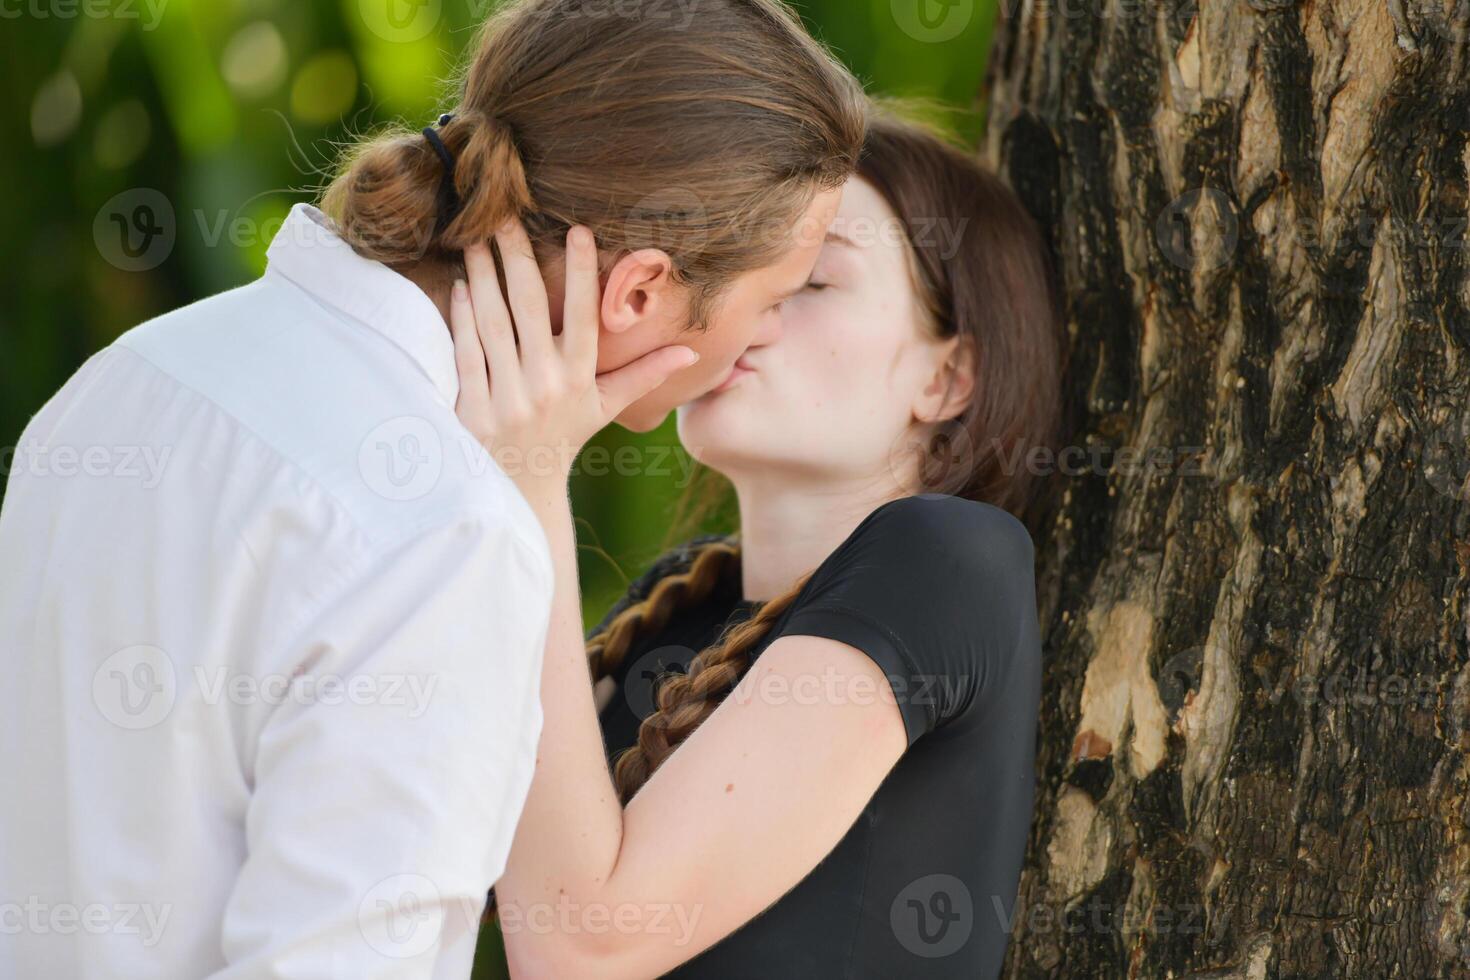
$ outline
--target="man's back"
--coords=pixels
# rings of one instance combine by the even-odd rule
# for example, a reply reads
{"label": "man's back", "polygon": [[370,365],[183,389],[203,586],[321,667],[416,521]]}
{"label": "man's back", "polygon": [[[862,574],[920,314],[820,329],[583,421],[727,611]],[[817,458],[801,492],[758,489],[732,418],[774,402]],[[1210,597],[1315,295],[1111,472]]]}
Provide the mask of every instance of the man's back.
{"label": "man's back", "polygon": [[92,358],[30,424],[17,449],[0,519],[0,661],[8,677],[0,723],[0,877],[9,899],[0,975],[347,976],[466,974],[483,890],[500,873],[533,768],[541,715],[536,693],[552,580],[545,539],[523,498],[454,419],[455,378],[450,339],[429,300],[404,278],[350,253],[309,208],[297,207],[273,245],[263,279],[149,322]]}

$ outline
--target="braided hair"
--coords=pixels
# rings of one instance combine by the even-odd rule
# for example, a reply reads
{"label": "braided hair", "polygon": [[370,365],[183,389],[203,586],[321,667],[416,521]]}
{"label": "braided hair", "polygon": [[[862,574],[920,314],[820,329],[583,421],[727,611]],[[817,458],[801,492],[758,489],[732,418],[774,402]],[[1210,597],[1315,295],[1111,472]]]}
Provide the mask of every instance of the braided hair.
{"label": "braided hair", "polygon": [[[749,669],[752,652],[805,587],[809,574],[781,595],[760,605],[748,620],[730,626],[714,643],[695,655],[685,673],[669,672],[656,685],[654,711],[640,724],[636,744],[621,752],[614,765],[614,782],[625,805],[665,759],[714,711]],[[593,682],[616,673],[639,638],[658,634],[680,609],[697,605],[710,597],[721,582],[740,575],[739,536],[705,535],[663,556],[636,582],[588,637],[587,651]]]}

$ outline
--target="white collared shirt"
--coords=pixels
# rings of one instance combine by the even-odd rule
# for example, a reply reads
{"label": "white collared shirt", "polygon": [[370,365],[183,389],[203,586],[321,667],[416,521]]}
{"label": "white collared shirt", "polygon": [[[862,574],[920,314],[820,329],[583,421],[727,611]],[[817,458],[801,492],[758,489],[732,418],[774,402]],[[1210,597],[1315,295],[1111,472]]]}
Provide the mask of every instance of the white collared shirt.
{"label": "white collared shirt", "polygon": [[522,495],[454,417],[457,383],[450,335],[432,302],[406,278],[346,248],[317,209],[298,204],[270,247],[268,271],[258,280],[145,323],[92,357],[33,420],[12,455],[0,530],[0,977],[337,978],[468,976],[486,889],[500,876],[531,778],[542,719],[538,688],[553,576],[546,538]]}

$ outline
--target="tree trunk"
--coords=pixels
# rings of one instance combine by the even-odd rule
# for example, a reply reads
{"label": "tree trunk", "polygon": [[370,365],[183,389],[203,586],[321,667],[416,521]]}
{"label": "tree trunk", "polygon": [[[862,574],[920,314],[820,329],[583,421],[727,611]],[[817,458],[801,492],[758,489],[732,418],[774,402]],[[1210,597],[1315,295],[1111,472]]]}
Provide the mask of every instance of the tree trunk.
{"label": "tree trunk", "polygon": [[1007,0],[992,57],[986,153],[1049,232],[1058,259],[1070,340],[1069,437],[1038,545],[1041,616],[1047,639],[1037,809],[1005,977],[1417,978],[1470,976],[1470,698],[1466,606],[1470,574],[1470,290],[1467,245],[1467,0],[1182,0]]}

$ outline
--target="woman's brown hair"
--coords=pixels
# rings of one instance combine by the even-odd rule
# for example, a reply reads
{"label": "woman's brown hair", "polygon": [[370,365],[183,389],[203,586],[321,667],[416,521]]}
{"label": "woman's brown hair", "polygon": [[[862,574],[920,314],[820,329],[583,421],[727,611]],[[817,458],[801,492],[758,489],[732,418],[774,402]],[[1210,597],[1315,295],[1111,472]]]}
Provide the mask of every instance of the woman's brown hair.
{"label": "woman's brown hair", "polygon": [[[920,444],[918,475],[921,492],[950,494],[997,505],[1021,517],[1036,487],[1025,460],[1032,450],[1053,445],[1059,424],[1062,348],[1052,272],[1042,234],[1011,191],[975,159],[917,124],[882,115],[873,119],[856,172],[883,195],[907,235],[915,291],[929,329],[942,338],[959,336],[975,346],[976,394],[958,418],[927,430]],[[753,651],[800,594],[810,574],[693,657],[686,674],[669,673],[656,685],[655,710],[641,723],[636,744],[619,755],[613,775],[626,803],[671,753],[704,721],[749,669]],[[595,680],[613,673],[641,637],[654,635],[683,607],[705,601],[721,583],[739,582],[739,537],[707,536],[659,560],[651,586],[637,587],[625,597],[588,641],[589,664]]]}
{"label": "woman's brown hair", "polygon": [[322,206],[357,252],[412,275],[426,289],[444,288],[462,272],[462,249],[490,238],[508,218],[520,217],[541,257],[554,255],[573,223],[589,226],[605,254],[659,247],[670,255],[676,280],[691,287],[691,323],[704,323],[721,290],[740,274],[773,263],[789,246],[789,236],[774,232],[793,229],[818,190],[839,186],[853,170],[864,136],[866,104],[859,85],[804,28],[781,0],[703,0],[691,20],[652,15],[636,5],[621,13],[589,0],[511,0],[486,20],[459,79],[459,103],[436,133],[455,161],[454,186],[460,205],[447,225],[442,222],[439,189],[444,166],[429,139],[417,130],[394,130],[350,148],[343,168],[323,194]]}

